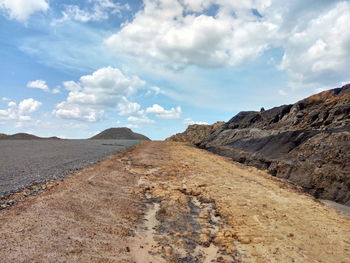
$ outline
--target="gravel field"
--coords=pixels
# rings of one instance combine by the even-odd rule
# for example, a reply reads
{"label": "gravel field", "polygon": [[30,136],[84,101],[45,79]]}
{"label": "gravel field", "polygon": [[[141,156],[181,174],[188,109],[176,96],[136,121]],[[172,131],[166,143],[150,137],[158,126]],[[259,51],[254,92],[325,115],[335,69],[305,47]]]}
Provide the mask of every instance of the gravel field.
{"label": "gravel field", "polygon": [[109,155],[127,148],[140,142],[136,140],[0,140],[0,198],[5,197],[12,193],[16,192],[33,184],[43,182],[52,179],[59,179],[83,167],[97,162]]}

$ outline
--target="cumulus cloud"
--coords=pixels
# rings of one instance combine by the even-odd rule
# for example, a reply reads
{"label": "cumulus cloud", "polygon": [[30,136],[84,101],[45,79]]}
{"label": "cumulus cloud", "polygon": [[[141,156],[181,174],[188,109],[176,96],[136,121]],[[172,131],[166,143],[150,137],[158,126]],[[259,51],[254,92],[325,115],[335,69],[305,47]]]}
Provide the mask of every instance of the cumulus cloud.
{"label": "cumulus cloud", "polygon": [[299,30],[295,30],[289,37],[289,41],[285,45],[285,52],[280,67],[282,70],[286,70],[291,76],[290,86],[297,88],[305,84],[313,84],[321,82],[324,85],[333,85],[342,80],[349,80],[350,56],[350,34],[346,34],[350,29],[350,2],[340,2],[332,8],[314,18],[303,28]]}
{"label": "cumulus cloud", "polygon": [[85,107],[81,105],[75,104],[71,104],[67,102],[64,101],[56,105],[56,109],[53,112],[54,115],[60,118],[65,119],[70,119],[86,121],[91,122],[95,122],[104,118],[105,115],[104,110],[100,109],[101,110],[94,108],[96,107]]}
{"label": "cumulus cloud", "polygon": [[81,22],[98,21],[109,19],[110,15],[114,15],[116,14],[121,15],[121,11],[130,10],[129,4],[120,4],[119,2],[115,2],[110,0],[91,0],[86,3],[86,8],[83,9],[77,5],[66,5],[64,11],[62,11],[62,17],[54,22],[58,23],[70,20],[73,20]]}
{"label": "cumulus cloud", "polygon": [[0,9],[1,9],[5,10],[11,19],[14,19],[19,21],[24,22],[34,13],[39,12],[44,12],[48,10],[49,9],[49,5],[46,0],[0,0]]}
{"label": "cumulus cloud", "polygon": [[40,89],[44,91],[44,92],[48,92],[54,94],[60,93],[60,89],[61,88],[57,87],[53,89],[49,89],[48,85],[47,85],[45,80],[36,80],[34,81],[30,81],[27,83],[27,87],[29,88]]}
{"label": "cumulus cloud", "polygon": [[40,89],[46,92],[49,92],[49,89],[46,83],[46,81],[42,80],[34,80],[36,81],[31,81],[27,83],[27,87],[29,88],[33,88]]}
{"label": "cumulus cloud", "polygon": [[177,108],[172,108],[169,110],[164,109],[163,107],[157,104],[153,104],[152,107],[148,107],[145,111],[146,113],[155,114],[158,118],[169,119],[177,119],[181,117],[181,115],[182,111],[180,106],[176,107]]}
{"label": "cumulus cloud", "polygon": [[[125,23],[120,31],[106,39],[107,46],[117,52],[121,50],[139,58],[150,59],[164,63],[174,68],[178,68],[190,64],[206,67],[215,67],[229,65],[236,65],[248,59],[256,57],[269,47],[268,40],[274,37],[277,27],[267,21],[261,21],[251,12],[252,8],[260,7],[265,8],[261,3],[266,1],[245,1],[250,4],[234,4],[233,1],[213,0],[184,1],[172,0],[146,0],[143,9],[135,15],[134,20],[129,23]],[[213,16],[201,13],[214,5],[220,5],[217,13]],[[258,2],[257,6],[252,2]]]}
{"label": "cumulus cloud", "polygon": [[135,102],[130,102],[126,100],[124,100],[124,101],[118,104],[119,115],[124,116],[135,114],[138,114],[143,112],[139,109],[141,109],[141,105]]}
{"label": "cumulus cloud", "polygon": [[8,108],[6,110],[2,109],[0,109],[0,120],[4,121],[5,120],[17,119],[18,118],[18,114],[17,105],[15,102],[12,101],[8,103]]}
{"label": "cumulus cloud", "polygon": [[8,106],[7,109],[0,109],[0,121],[14,120],[27,121],[31,120],[31,116],[27,115],[35,112],[41,107],[42,103],[31,98],[28,99],[23,100],[18,104],[18,106],[16,102],[10,101],[7,106]]}
{"label": "cumulus cloud", "polygon": [[53,113],[55,116],[66,119],[72,119],[95,122],[104,118],[106,109],[118,110],[121,115],[127,115],[139,110],[141,105],[128,100],[129,97],[136,93],[137,90],[144,87],[146,83],[136,76],[127,77],[119,69],[110,67],[105,67],[96,71],[90,75],[82,76],[78,82],[68,81],[63,83],[64,88],[69,91],[67,99],[61,103],[57,104]]}
{"label": "cumulus cloud", "polygon": [[148,117],[144,115],[145,116],[139,116],[141,117],[136,116],[132,116],[128,117],[128,119],[127,120],[131,122],[140,123],[154,123],[154,120],[149,119]]}
{"label": "cumulus cloud", "polygon": [[18,106],[18,111],[20,115],[25,114],[32,113],[36,111],[41,107],[42,103],[31,98],[27,99],[26,99],[20,102]]}
{"label": "cumulus cloud", "polygon": [[192,118],[187,118],[183,120],[183,123],[187,125],[191,125],[195,124],[202,125],[209,125],[207,122],[195,121],[192,120]]}
{"label": "cumulus cloud", "polygon": [[273,48],[280,48],[284,53],[282,61],[277,61],[273,64],[289,74],[290,80],[289,86],[294,88],[318,85],[322,86],[337,85],[344,81],[349,81],[348,70],[350,63],[350,35],[345,33],[350,31],[350,2],[341,0],[328,1],[320,0],[311,1],[297,0],[293,1],[261,0],[234,1],[229,0],[145,0],[143,9],[136,13],[132,20],[123,24],[121,30],[104,40],[108,48],[118,54],[125,53],[144,63],[153,63],[167,66],[173,69],[181,69],[189,65],[195,65],[199,67],[218,67],[235,66],[258,57],[267,50]]}

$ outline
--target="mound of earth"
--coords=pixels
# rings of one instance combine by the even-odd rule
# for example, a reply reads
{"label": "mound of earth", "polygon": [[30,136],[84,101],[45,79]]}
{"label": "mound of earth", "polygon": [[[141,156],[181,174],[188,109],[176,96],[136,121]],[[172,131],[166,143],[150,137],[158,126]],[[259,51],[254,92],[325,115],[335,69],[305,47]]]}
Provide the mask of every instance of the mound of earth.
{"label": "mound of earth", "polygon": [[189,142],[193,144],[199,143],[209,135],[215,130],[220,127],[225,123],[223,122],[217,122],[211,125],[201,125],[197,124],[189,125],[186,131],[177,134],[170,137],[166,139],[166,141],[185,142]]}
{"label": "mound of earth", "polygon": [[7,136],[6,134],[0,133],[0,137]]}
{"label": "mound of earth", "polygon": [[23,133],[15,133],[17,134],[9,135],[0,136],[0,139],[13,140],[29,140],[46,139],[60,139],[56,137],[45,138],[39,137],[31,134]]}
{"label": "mound of earth", "polygon": [[318,198],[327,199],[350,205],[350,83],[340,88],[322,92],[302,100],[294,104],[276,107],[269,110],[240,112],[225,124],[214,131],[197,145],[202,148],[229,157],[238,162],[254,166],[261,169],[267,169],[272,175],[292,181],[303,187],[308,192]]}
{"label": "mound of earth", "polygon": [[9,135],[5,135],[0,137],[0,139],[5,139],[22,140],[27,140],[40,139],[40,137],[37,137],[37,136],[25,133],[16,133],[18,134]]}
{"label": "mound of earth", "polygon": [[134,133],[131,129],[124,127],[120,128],[113,128],[107,129],[96,135],[90,138],[91,139],[108,139],[127,140],[150,140],[149,138],[143,135],[138,133]]}

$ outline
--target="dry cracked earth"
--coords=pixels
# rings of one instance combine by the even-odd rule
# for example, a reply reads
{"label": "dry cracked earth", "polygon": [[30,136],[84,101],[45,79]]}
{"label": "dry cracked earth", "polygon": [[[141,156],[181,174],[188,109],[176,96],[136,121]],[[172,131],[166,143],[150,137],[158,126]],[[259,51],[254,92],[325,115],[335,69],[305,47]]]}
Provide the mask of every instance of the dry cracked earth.
{"label": "dry cracked earth", "polygon": [[146,142],[109,157],[105,160],[68,177],[62,181],[49,183],[34,195],[29,195],[25,190],[1,201],[18,200],[16,204],[0,211],[0,262],[196,262],[305,262],[350,263],[350,218],[303,193],[295,186],[285,181],[272,177],[265,172],[235,163],[228,159],[181,143],[167,142]]}

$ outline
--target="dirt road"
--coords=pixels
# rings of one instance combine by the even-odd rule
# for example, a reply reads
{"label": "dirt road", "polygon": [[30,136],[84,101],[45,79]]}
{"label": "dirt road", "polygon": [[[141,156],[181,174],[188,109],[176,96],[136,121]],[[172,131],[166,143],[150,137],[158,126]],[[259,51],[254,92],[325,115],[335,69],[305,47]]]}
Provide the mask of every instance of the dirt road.
{"label": "dirt road", "polygon": [[125,152],[114,155],[92,167],[70,176],[63,181],[47,187],[47,191],[31,197],[11,208],[0,212],[0,262],[284,262],[323,262],[350,263],[350,220],[310,197],[301,193],[298,189],[259,170],[234,163],[227,159],[180,143],[162,142],[146,142]]}

